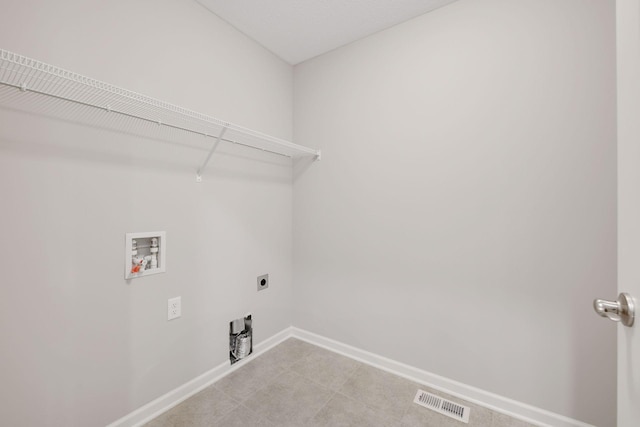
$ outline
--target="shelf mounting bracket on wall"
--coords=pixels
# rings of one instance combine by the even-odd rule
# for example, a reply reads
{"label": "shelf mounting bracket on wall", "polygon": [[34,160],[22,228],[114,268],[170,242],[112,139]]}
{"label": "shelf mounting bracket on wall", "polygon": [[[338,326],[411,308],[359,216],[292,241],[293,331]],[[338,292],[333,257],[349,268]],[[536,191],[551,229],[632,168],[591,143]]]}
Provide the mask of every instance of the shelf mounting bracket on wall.
{"label": "shelf mounting bracket on wall", "polygon": [[228,127],[224,126],[221,131],[209,152],[206,158],[200,167],[198,168],[196,178],[196,182],[201,183],[202,181],[202,174],[208,163],[211,157],[217,148]]}

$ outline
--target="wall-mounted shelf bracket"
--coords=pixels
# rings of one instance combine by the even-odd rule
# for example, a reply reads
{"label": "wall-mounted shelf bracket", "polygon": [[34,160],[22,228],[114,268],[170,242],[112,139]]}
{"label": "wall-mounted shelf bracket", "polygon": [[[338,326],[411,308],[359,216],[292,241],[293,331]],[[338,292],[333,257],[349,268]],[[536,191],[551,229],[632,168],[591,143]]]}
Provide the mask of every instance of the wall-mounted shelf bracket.
{"label": "wall-mounted shelf bracket", "polygon": [[196,178],[196,182],[201,183],[202,181],[202,174],[208,163],[211,157],[217,148],[228,127],[224,126],[221,131],[209,152],[206,158],[200,167],[198,168]]}

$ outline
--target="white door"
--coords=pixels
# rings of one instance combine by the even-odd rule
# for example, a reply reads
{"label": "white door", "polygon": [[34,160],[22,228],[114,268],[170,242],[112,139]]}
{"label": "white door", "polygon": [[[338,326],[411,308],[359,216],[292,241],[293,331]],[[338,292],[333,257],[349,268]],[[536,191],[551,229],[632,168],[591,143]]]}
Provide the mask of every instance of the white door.
{"label": "white door", "polygon": [[[617,30],[618,160],[618,291],[629,293],[635,300],[637,313],[640,302],[640,0],[616,0]],[[633,327],[618,326],[618,427],[640,427],[640,316],[637,315]],[[616,299],[614,295],[606,298]]]}

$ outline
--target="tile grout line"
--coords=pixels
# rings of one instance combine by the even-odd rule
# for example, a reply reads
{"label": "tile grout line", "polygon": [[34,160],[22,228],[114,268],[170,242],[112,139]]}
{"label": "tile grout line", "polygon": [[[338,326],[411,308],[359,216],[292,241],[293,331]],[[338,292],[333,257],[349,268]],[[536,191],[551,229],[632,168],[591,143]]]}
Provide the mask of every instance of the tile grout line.
{"label": "tile grout line", "polygon": [[236,406],[225,413],[215,418],[214,421],[219,421],[228,415],[242,406],[244,406],[243,403],[234,397],[228,394],[219,388],[215,385],[217,383],[213,383],[210,387],[212,387],[221,393],[225,396],[229,398],[237,404]]}
{"label": "tile grout line", "polygon": [[[326,391],[317,394],[326,396],[315,411],[303,421],[300,425],[309,426],[322,419],[316,419],[332,400],[338,397],[343,398],[363,406],[373,413],[386,414],[384,408],[360,399],[356,396],[345,394],[345,386],[363,370],[370,368],[380,371],[403,380],[408,380],[411,384],[419,389],[424,386],[431,393],[431,387],[357,360],[358,364],[352,369],[345,372],[343,376],[332,377],[327,380],[330,385],[326,385],[294,369],[298,367],[304,368],[305,364],[313,363],[314,351],[294,347],[292,355],[285,353],[285,359],[280,353],[274,354],[275,358],[253,366],[259,370],[266,370],[270,374],[267,381],[258,384],[258,388],[248,393],[243,397],[235,397],[218,386],[218,380],[209,386],[228,399],[233,403],[233,407],[222,412],[212,419],[214,423],[219,422],[235,411],[245,411],[256,419],[269,425],[278,426],[267,416],[261,415],[247,404],[249,398],[263,391],[279,380],[284,381],[283,376],[288,375],[297,377],[296,382],[300,380]],[[403,407],[399,415],[394,417],[388,415],[384,418],[390,425],[401,427],[405,421],[410,421],[407,417],[412,408],[413,400],[406,403],[400,401],[395,404]],[[486,408],[490,415],[488,427],[492,427],[496,425],[499,412]],[[268,351],[258,355],[257,360],[268,354]],[[312,346],[327,350],[313,343],[307,343]],[[238,372],[245,368],[248,364],[238,368]],[[303,369],[302,372],[315,373]],[[304,342],[295,337],[290,338]],[[269,366],[272,362],[274,366]],[[338,381],[333,380],[337,377]],[[459,400],[456,396],[455,401]],[[473,423],[469,425],[477,425]]]}
{"label": "tile grout line", "polygon": [[357,367],[359,368],[354,369],[339,386],[335,387],[335,390],[325,384],[321,383],[314,379],[304,375],[295,371],[291,372],[318,386],[329,389],[331,391],[339,392],[346,383],[355,373],[361,367]]}
{"label": "tile grout line", "polygon": [[[305,425],[309,425],[313,420],[328,404],[336,395],[341,394],[340,390],[344,385],[355,373],[362,366],[359,366],[350,373],[343,382],[343,383],[333,389],[328,386],[317,381],[304,375],[292,370],[291,368],[296,365],[302,364],[302,359],[296,363],[291,365],[290,369],[292,373],[317,386],[328,390],[332,392],[326,400],[318,410],[313,413],[305,423]],[[309,351],[304,357],[304,359],[308,359],[314,351]],[[306,342],[301,340],[299,341]]]}
{"label": "tile grout line", "polygon": [[323,410],[334,397],[339,392],[335,391],[327,398],[327,399],[320,408],[316,411],[314,413],[305,423],[305,425],[309,425],[312,420]]}

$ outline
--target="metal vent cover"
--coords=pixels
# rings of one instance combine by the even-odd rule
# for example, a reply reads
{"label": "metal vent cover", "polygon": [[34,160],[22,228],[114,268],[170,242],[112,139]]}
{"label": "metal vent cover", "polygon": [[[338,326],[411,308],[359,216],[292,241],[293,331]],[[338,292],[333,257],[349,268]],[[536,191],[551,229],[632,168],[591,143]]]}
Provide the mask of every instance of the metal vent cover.
{"label": "metal vent cover", "polygon": [[440,397],[422,390],[418,390],[414,399],[414,403],[418,404],[441,414],[465,423],[469,423],[470,408]]}

